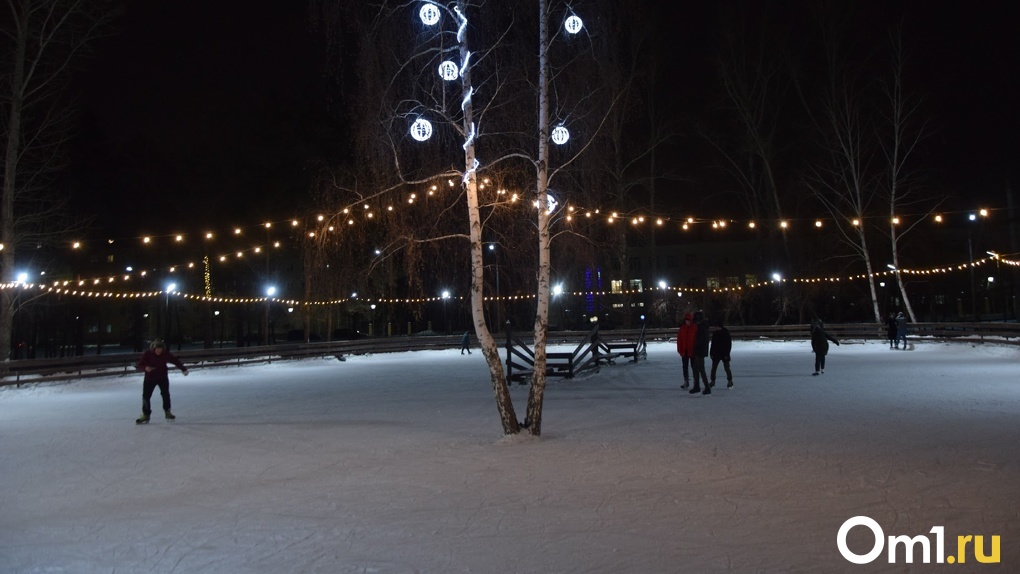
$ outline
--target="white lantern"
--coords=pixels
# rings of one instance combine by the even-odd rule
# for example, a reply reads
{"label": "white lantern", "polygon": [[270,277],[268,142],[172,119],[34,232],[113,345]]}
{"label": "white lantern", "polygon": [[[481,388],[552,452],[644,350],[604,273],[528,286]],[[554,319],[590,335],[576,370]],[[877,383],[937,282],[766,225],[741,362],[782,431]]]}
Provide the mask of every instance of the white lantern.
{"label": "white lantern", "polygon": [[439,67],[439,73],[442,78],[447,81],[452,81],[457,79],[459,75],[459,70],[457,65],[451,61],[443,61]]}
{"label": "white lantern", "polygon": [[432,135],[433,130],[432,125],[429,121],[423,118],[418,118],[412,125],[410,131],[412,138],[419,142],[423,142],[429,139]]}
{"label": "white lantern", "polygon": [[576,34],[580,32],[583,27],[582,19],[575,15],[570,15],[565,21],[564,25],[567,32],[571,34]]}
{"label": "white lantern", "polygon": [[419,15],[423,23],[429,26],[437,24],[440,18],[440,12],[437,6],[431,3],[425,3],[420,10]]}
{"label": "white lantern", "polygon": [[551,194],[547,194],[547,213],[551,214],[555,210],[558,205],[558,203],[555,199]]}
{"label": "white lantern", "polygon": [[569,139],[569,131],[563,126],[558,126],[553,129],[551,134],[551,138],[554,143],[558,145],[562,145],[566,143]]}

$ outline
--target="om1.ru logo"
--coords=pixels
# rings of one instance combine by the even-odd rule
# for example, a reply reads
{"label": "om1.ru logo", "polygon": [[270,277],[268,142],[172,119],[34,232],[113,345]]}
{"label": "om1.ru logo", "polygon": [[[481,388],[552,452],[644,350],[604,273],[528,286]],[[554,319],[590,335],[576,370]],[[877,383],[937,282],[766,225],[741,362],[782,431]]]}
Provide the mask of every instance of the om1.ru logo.
{"label": "om1.ru logo", "polygon": [[[847,560],[855,564],[868,564],[877,559],[882,552],[886,542],[884,531],[876,521],[866,516],[856,516],[842,523],[837,536],[837,545],[840,553]],[[968,555],[968,547],[972,544],[974,558],[980,564],[995,564],[1000,562],[1000,535],[991,535],[991,553],[985,554],[984,535],[962,535],[957,537],[957,550],[956,555],[945,556],[944,526],[933,526],[929,532],[935,535],[935,560],[937,564],[948,563],[965,563]],[[889,535],[888,540],[888,563],[895,564],[897,560],[897,548],[903,546],[905,563],[913,563],[915,546],[920,545],[922,553],[922,563],[931,563],[931,540],[925,535],[910,537],[905,535],[895,536]],[[874,546],[865,554],[857,554],[847,547],[847,535],[855,526],[863,526],[871,530],[874,536]]]}

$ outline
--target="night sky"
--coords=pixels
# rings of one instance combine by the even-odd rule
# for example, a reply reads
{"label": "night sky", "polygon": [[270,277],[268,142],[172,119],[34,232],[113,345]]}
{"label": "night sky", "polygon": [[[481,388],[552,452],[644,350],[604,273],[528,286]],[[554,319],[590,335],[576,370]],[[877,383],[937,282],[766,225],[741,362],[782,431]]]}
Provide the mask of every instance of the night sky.
{"label": "night sky", "polygon": [[[343,132],[327,114],[323,87],[322,52],[308,27],[305,2],[294,0],[242,1],[148,0],[129,3],[115,35],[102,41],[78,81],[80,121],[68,180],[75,204],[84,212],[95,212],[98,235],[127,237],[213,225],[249,224],[292,214],[304,206],[314,158],[328,157]],[[932,183],[968,198],[975,197],[1004,205],[1004,190],[1010,175],[1016,183],[1020,123],[1017,118],[1019,51],[1015,42],[1015,14],[991,8],[979,10],[980,3],[900,1],[869,8],[851,25],[883,29],[901,18],[913,52],[914,88],[923,93],[932,128],[927,150]],[[714,99],[711,59],[722,24],[714,1],[672,6],[670,16],[676,17],[676,33],[664,48],[671,67],[688,108],[677,111],[685,117],[697,116],[697,107]],[[778,16],[795,18],[814,3],[777,3]]]}

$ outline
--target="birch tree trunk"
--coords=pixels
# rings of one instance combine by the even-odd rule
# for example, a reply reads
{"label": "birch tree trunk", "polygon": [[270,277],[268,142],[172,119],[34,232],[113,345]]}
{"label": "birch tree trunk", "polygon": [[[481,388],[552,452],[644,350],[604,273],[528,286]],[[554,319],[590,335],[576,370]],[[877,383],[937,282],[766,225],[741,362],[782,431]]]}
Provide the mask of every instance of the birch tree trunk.
{"label": "birch tree trunk", "polygon": [[888,144],[884,146],[888,168],[889,231],[892,263],[897,284],[903,303],[911,322],[917,322],[900,270],[899,253],[899,239],[916,224],[911,224],[902,234],[895,222],[898,210],[903,208],[904,198],[908,191],[904,189],[906,182],[906,162],[923,136],[923,127],[912,131],[913,118],[919,107],[908,103],[903,84],[904,56],[900,36],[893,37],[893,59],[891,80],[886,87],[885,93],[889,107],[887,119],[889,129]]}
{"label": "birch tree trunk", "polygon": [[538,241],[537,289],[536,312],[534,327],[534,365],[525,423],[531,436],[541,435],[541,421],[546,379],[548,318],[550,301],[551,247],[550,225],[551,217],[547,205],[549,166],[549,34],[548,25],[549,13],[547,0],[539,0],[539,97],[538,154],[536,186]]}
{"label": "birch tree trunk", "polygon": [[[494,395],[504,434],[516,434],[521,431],[509,391],[498,348],[485,320],[484,307],[484,269],[481,216],[479,209],[475,136],[476,130],[472,100],[473,89],[470,66],[465,66],[462,75],[462,95],[463,109],[462,130],[465,135],[464,156],[464,174],[462,182],[466,197],[469,225],[471,276],[471,313],[475,333],[488,367]],[[458,37],[461,62],[467,62],[470,56],[465,37]],[[458,2],[460,13],[464,13],[465,7]]]}

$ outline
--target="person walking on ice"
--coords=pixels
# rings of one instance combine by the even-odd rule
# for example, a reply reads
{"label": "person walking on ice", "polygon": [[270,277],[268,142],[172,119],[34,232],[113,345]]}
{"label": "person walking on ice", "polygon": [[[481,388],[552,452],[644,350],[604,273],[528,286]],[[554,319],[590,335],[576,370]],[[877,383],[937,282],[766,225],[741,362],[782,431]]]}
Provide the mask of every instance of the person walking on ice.
{"label": "person walking on ice", "polygon": [[162,399],[162,406],[167,420],[172,420],[176,418],[171,411],[171,401],[169,389],[168,364],[172,364],[182,371],[184,377],[189,374],[188,369],[168,350],[163,340],[157,338],[151,342],[150,349],[143,353],[136,366],[136,370],[144,372],[142,403],[143,416],[135,420],[137,424],[144,424],[149,422],[151,413],[150,399],[156,387],[159,387]]}
{"label": "person walking on ice", "polygon": [[[693,387],[688,393],[693,394],[700,392],[704,395],[711,394],[711,386],[706,372],[705,359],[709,355],[710,337],[710,327],[702,311],[696,311],[693,317],[693,323],[696,327],[691,362],[693,381]],[[701,391],[700,384],[703,380],[705,390]]]}
{"label": "person walking on ice", "polygon": [[817,319],[811,324],[811,341],[812,349],[815,355],[815,368],[813,373],[814,377],[820,374],[824,374],[825,362],[825,357],[829,348],[828,341],[831,341],[838,346],[840,345],[839,341],[824,331],[824,327],[821,320]]}
{"label": "person walking on ice", "polygon": [[711,339],[710,356],[712,361],[712,365],[710,375],[710,386],[714,387],[716,378],[717,371],[720,361],[723,365],[727,378],[727,388],[733,388],[733,379],[730,367],[730,355],[732,347],[732,338],[729,331],[725,327],[721,319],[718,323],[718,328],[712,335]]}
{"label": "person walking on ice", "polygon": [[904,350],[907,350],[907,322],[906,318],[902,312],[899,312],[896,317],[896,348],[899,348],[900,341],[902,341]]}
{"label": "person walking on ice", "polygon": [[470,336],[469,331],[465,331],[462,337],[461,342],[461,354],[463,355],[466,350],[468,354],[471,354],[470,345]]}
{"label": "person walking on ice", "polygon": [[690,313],[686,313],[677,333],[677,351],[681,358],[682,364],[682,371],[684,381],[680,388],[686,390],[689,386],[689,370],[692,356],[693,356],[695,336],[697,331],[697,326],[693,324],[693,315]]}

